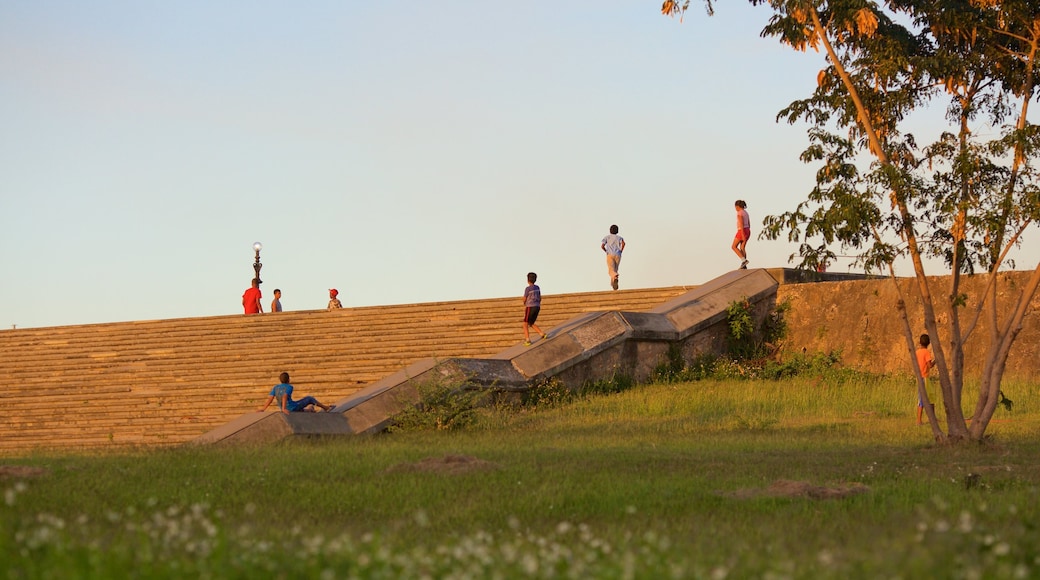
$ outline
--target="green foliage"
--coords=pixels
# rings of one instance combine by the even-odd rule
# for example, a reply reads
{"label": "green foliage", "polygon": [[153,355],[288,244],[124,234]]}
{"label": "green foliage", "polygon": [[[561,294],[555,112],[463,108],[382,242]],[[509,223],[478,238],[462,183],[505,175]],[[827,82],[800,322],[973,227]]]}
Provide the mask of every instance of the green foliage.
{"label": "green foliage", "polygon": [[662,383],[671,383],[695,381],[711,378],[720,359],[718,356],[708,353],[699,355],[687,364],[683,357],[681,349],[678,345],[671,344],[665,359],[657,365],[651,375],[651,382]]}
{"label": "green foliage", "polygon": [[687,364],[679,345],[671,344],[665,356],[652,373],[652,381],[670,383],[709,380],[780,380],[802,376],[820,377],[835,383],[843,383],[853,380],[870,381],[875,380],[870,375],[842,367],[840,350],[824,353],[801,353],[781,358],[775,356],[788,330],[785,314],[792,308],[789,300],[774,305],[756,332],[754,324],[753,307],[746,298],[730,303],[727,309],[728,318],[730,355],[722,357],[708,353],[700,354]]}
{"label": "green foliage", "polygon": [[827,353],[820,352],[812,354],[797,354],[780,361],[766,361],[761,368],[760,377],[775,380],[807,375],[827,375],[833,378],[842,375],[858,378],[863,378],[863,374],[841,366],[841,351],[832,351]]}
{"label": "green foliage", "polygon": [[632,388],[637,385],[632,377],[614,372],[608,379],[586,382],[580,388],[573,390],[567,387],[563,382],[556,378],[540,381],[522,393],[520,404],[522,409],[549,409],[590,397],[620,393]]}
{"label": "green foliage", "polygon": [[508,397],[492,388],[477,388],[463,384],[441,383],[424,384],[419,386],[420,402],[395,416],[388,430],[393,433],[416,431],[458,430],[488,424],[488,414],[494,414],[495,410],[510,412],[518,410],[552,409],[571,402],[593,396],[619,393],[633,388],[636,383],[630,376],[614,373],[609,378],[585,383],[578,389],[570,389],[560,380],[555,377],[540,381],[519,393],[519,397],[511,404]]}
{"label": "green foliage", "polygon": [[[1040,13],[1035,2],[908,2],[858,3],[767,3],[773,13],[761,33],[803,52],[813,48],[825,55],[816,79],[806,79],[810,95],[785,107],[777,118],[809,124],[809,143],[800,160],[817,168],[815,186],[793,210],[764,218],[763,236],[767,239],[785,238],[799,247],[791,259],[806,269],[831,260],[837,250],[853,258],[852,266],[895,276],[895,261],[906,258],[920,284],[925,284],[927,258],[942,260],[951,272],[972,274],[1015,267],[1008,252],[1020,246],[1031,225],[1040,220],[1040,126],[1033,124],[1031,107],[1040,89],[1040,29],[1036,25]],[[954,276],[946,297],[953,306],[946,331],[936,328],[937,297],[921,296],[921,308],[934,344],[964,344],[968,335],[945,337],[942,332],[969,333],[975,322],[960,322],[965,299],[960,289],[961,277]],[[1015,315],[988,336],[986,360],[1003,360],[1016,337],[1021,315]],[[948,426],[950,438],[981,440],[989,421],[980,419],[967,429],[959,420]],[[923,130],[913,119],[934,104],[946,109],[946,126]],[[945,356],[955,368],[943,369],[951,391],[959,394],[963,386],[963,357]],[[976,407],[992,413],[991,389],[981,389]],[[669,0],[661,9],[667,14],[681,14],[686,5]],[[950,399],[951,416],[964,416],[960,396]],[[1019,310],[1032,299],[1036,286],[1017,296]],[[999,387],[1001,374],[989,377]],[[974,308],[963,316],[978,316]],[[913,331],[904,323],[907,337]]]}
{"label": "green foliage", "polygon": [[488,402],[488,390],[476,389],[463,384],[433,382],[417,386],[421,398],[417,405],[407,408],[395,416],[388,430],[392,432],[436,430],[452,430],[471,426],[477,418],[477,408]]}
{"label": "green foliage", "polygon": [[657,365],[651,375],[651,382],[672,382],[686,369],[686,363],[681,348],[677,343],[671,342],[664,358]]}
{"label": "green foliage", "polygon": [[636,382],[631,376],[627,375],[619,374],[615,372],[609,378],[602,380],[587,382],[579,389],[579,395],[583,397],[614,394],[624,392],[636,386]]}
{"label": "green foliage", "polygon": [[535,408],[553,408],[572,400],[575,395],[563,382],[556,378],[551,378],[536,383],[528,389],[522,392],[521,399],[521,407],[526,409]]}
{"label": "green foliage", "polygon": [[655,382],[670,383],[712,380],[763,380],[778,381],[798,377],[814,377],[827,381],[832,384],[845,384],[850,382],[871,383],[879,380],[877,376],[841,366],[841,351],[832,351],[806,354],[800,353],[779,359],[758,359],[744,360],[708,355],[702,355],[693,360],[689,365],[679,367],[671,363],[663,363],[654,371],[653,378]]}
{"label": "green foliage", "polygon": [[769,312],[761,324],[756,328],[754,305],[744,296],[739,300],[732,302],[727,308],[727,322],[729,332],[727,338],[729,355],[736,360],[748,360],[767,356],[776,350],[779,343],[786,335],[787,327],[785,316],[791,307],[790,300],[776,304]]}
{"label": "green foliage", "polygon": [[756,340],[753,306],[745,296],[740,300],[734,301],[727,307],[728,341],[729,352],[734,357],[740,359],[752,358],[759,353],[759,346]]}

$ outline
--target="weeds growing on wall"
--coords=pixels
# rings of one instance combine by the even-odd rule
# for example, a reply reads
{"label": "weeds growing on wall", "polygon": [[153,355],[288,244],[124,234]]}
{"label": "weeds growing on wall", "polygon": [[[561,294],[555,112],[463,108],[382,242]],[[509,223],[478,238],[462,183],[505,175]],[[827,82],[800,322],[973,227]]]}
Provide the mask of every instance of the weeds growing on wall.
{"label": "weeds growing on wall", "polygon": [[753,306],[745,296],[740,300],[732,302],[727,308],[727,322],[729,331],[727,336],[728,350],[733,359],[740,360],[755,358],[759,353],[761,347],[756,335]]}
{"label": "weeds growing on wall", "polygon": [[786,314],[790,309],[790,301],[779,302],[756,328],[753,306],[746,297],[729,304],[727,311],[728,334],[727,339],[728,355],[703,354],[687,362],[679,345],[671,344],[664,360],[657,366],[652,376],[655,382],[685,382],[702,380],[761,379],[775,380],[810,375],[821,377],[833,383],[843,383],[850,380],[869,380],[875,378],[865,373],[842,367],[840,350],[826,353],[796,354],[780,360],[776,356],[787,333]]}
{"label": "weeds growing on wall", "polygon": [[[880,378],[873,375],[841,366],[841,354],[838,350],[827,353],[799,354],[787,357],[783,360],[761,359],[738,359],[707,354],[698,357],[686,365],[679,367],[671,357],[656,368],[653,377],[653,382],[672,383],[710,380],[780,380],[797,377],[814,376],[825,380],[830,384],[844,384],[851,381],[872,381]],[[682,360],[680,352],[678,360]]]}
{"label": "weeds growing on wall", "polygon": [[634,387],[636,383],[632,377],[615,372],[609,378],[593,381],[588,381],[577,389],[570,389],[559,379],[553,378],[537,383],[522,394],[521,401],[521,406],[525,408],[550,408],[584,398],[592,396],[613,394],[626,391]]}
{"label": "weeds growing on wall", "polygon": [[761,358],[774,354],[779,347],[779,343],[786,337],[787,327],[785,316],[791,307],[790,302],[786,300],[775,305],[764,319],[760,325],[756,327],[754,312],[754,306],[746,296],[732,303],[727,307],[728,334],[727,341],[730,358],[737,360],[749,360]]}
{"label": "weeds growing on wall", "polygon": [[[479,415],[479,409],[493,404],[502,407],[510,407],[507,398],[498,398],[500,393],[493,388],[479,388],[469,387],[464,384],[442,383],[432,383],[419,386],[420,402],[395,416],[389,431],[394,432],[462,429],[476,425]],[[570,389],[556,377],[540,381],[520,393],[519,399],[514,404],[521,409],[528,410],[553,408],[585,397],[618,393],[633,388],[636,384],[631,376],[615,373],[608,378],[587,382],[577,389]]]}
{"label": "weeds growing on wall", "polygon": [[538,408],[552,408],[565,403],[573,399],[573,394],[558,378],[550,378],[536,383],[522,393],[520,399],[520,407],[525,409]]}
{"label": "weeds growing on wall", "polygon": [[476,419],[476,409],[487,402],[489,393],[481,389],[475,389],[459,383],[438,381],[422,384],[417,387],[420,395],[418,404],[413,407],[409,407],[395,416],[389,430],[393,432],[427,430],[451,430],[464,428],[473,424]]}

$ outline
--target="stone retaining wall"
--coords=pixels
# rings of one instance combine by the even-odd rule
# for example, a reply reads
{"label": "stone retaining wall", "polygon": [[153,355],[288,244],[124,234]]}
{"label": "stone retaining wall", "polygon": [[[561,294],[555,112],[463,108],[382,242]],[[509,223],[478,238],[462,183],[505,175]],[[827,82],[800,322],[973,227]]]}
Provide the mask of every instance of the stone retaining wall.
{"label": "stone retaining wall", "polygon": [[[840,351],[843,363],[854,368],[877,373],[912,373],[911,360],[907,351],[897,306],[896,284],[889,279],[785,285],[778,287],[777,301],[790,301],[792,307],[787,317],[789,331],[781,354]],[[1034,297],[1020,333],[1009,356],[1006,377],[1034,381],[1040,374],[1040,317],[1036,313],[1040,298]],[[968,378],[979,375],[991,326],[985,316],[966,344],[965,374]],[[1010,304],[1026,284],[1032,272],[1009,272],[999,275],[998,296],[1000,320],[1004,320]],[[908,314],[915,337],[925,332],[920,296],[915,278],[898,279],[907,303]],[[967,295],[967,306],[961,309],[962,327],[966,325],[988,280],[985,276],[962,277],[961,292]],[[937,317],[940,327],[948,332],[950,321],[949,307],[940,304],[949,293],[950,276],[930,278],[930,291],[938,306]]]}

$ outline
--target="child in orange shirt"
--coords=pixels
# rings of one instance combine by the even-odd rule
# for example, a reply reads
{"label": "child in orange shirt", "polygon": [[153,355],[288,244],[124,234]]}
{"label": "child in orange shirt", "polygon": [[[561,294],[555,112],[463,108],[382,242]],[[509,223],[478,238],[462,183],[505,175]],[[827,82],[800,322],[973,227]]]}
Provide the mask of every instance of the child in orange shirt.
{"label": "child in orange shirt", "polygon": [[[934,358],[929,350],[930,338],[927,334],[922,334],[919,339],[919,347],[916,351],[916,361],[921,374],[924,379],[927,387],[929,381],[928,376],[931,369],[935,364]],[[917,424],[921,426],[922,422],[923,409],[925,402],[920,396],[917,411]],[[932,407],[934,411],[934,403],[929,403]]]}

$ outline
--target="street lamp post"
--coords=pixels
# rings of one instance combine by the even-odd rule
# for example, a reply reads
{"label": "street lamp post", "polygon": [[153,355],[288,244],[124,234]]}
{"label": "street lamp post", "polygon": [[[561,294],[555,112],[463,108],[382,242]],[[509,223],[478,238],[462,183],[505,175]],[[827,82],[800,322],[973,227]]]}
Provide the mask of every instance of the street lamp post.
{"label": "street lamp post", "polygon": [[255,274],[255,278],[260,282],[263,282],[260,278],[260,272],[262,267],[262,263],[260,261],[260,252],[263,246],[260,242],[256,242],[252,245],[255,252],[255,260],[253,266]]}

